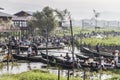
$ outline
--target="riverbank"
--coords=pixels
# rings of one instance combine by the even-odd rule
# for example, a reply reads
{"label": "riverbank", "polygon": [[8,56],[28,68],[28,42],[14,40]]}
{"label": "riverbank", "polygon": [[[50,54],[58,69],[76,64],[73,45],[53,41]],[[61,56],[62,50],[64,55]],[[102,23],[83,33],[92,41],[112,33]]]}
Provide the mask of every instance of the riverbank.
{"label": "riverbank", "polygon": [[[25,71],[19,71],[17,70],[17,67],[19,70],[23,70],[23,67],[22,64],[20,64],[16,66],[14,65],[14,67],[10,67],[10,65],[9,65],[9,70],[7,71],[7,73],[4,73],[4,71],[2,69],[1,72],[3,72],[4,74],[3,74],[0,76],[0,80],[58,80],[58,74],[57,73],[59,71],[53,73],[53,72],[51,73],[51,70],[48,69],[37,69],[37,66],[35,67],[35,66],[32,66],[33,64],[31,63],[32,65],[29,64],[29,67],[30,69],[29,70],[28,69],[24,67]],[[111,69],[111,70],[106,70],[104,71],[104,70],[99,70],[96,73],[95,71],[90,71],[89,67],[88,69],[87,68],[85,69],[85,78],[86,78],[86,80],[120,80],[120,76],[119,75],[120,74],[120,69]],[[80,70],[75,70],[75,78],[73,78],[70,76],[70,79],[69,80],[83,80],[83,77],[84,77],[84,69],[80,69]],[[67,72],[66,75],[62,75],[62,74],[65,74],[63,73],[64,71],[61,70],[62,74],[60,75],[61,77],[60,77],[60,80],[67,80]],[[13,69],[15,71],[15,73],[14,72],[11,72],[11,70],[10,69]],[[40,65],[38,65],[38,64],[40,64],[39,62],[38,64],[34,64],[34,65],[38,65],[39,67],[38,68],[40,67]],[[22,66],[22,68],[20,68],[20,65]],[[23,65],[27,67],[26,65]],[[5,68],[4,66],[3,68]],[[26,64],[26,63],[23,63]],[[5,65],[4,65],[5,66]],[[31,67],[31,68],[30,67]]]}
{"label": "riverbank", "polygon": [[[35,70],[31,70],[29,71],[16,74],[5,74],[0,77],[0,80],[58,80],[58,76],[55,74],[50,74],[49,71],[45,70],[33,69]],[[89,72],[89,76],[87,72],[86,74],[86,80],[120,80],[120,75],[119,77],[120,71],[119,69],[115,69],[113,70],[104,71],[94,72]],[[74,78],[72,77],[71,76],[69,80],[82,80],[82,78],[80,77],[76,77]],[[67,80],[67,77],[65,77],[61,76],[60,79],[61,80]]]}
{"label": "riverbank", "polygon": [[[7,79],[12,80],[58,80],[58,76],[54,74],[51,74],[47,71],[46,71],[36,69],[34,70],[29,71],[25,72],[24,72],[17,74],[9,74],[11,75],[5,74],[0,77],[0,80],[9,80]],[[70,80],[83,80],[80,78],[70,78]],[[60,79],[61,80],[66,80],[66,78],[61,76]]]}

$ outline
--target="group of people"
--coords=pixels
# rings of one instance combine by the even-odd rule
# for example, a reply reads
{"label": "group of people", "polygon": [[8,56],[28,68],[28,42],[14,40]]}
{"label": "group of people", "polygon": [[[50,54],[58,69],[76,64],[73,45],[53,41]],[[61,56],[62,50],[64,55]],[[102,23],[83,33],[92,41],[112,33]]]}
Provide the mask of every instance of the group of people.
{"label": "group of people", "polygon": [[[103,56],[99,56],[99,61],[100,65],[99,68],[101,68],[106,69],[105,64],[105,63],[109,63],[112,69],[113,68],[117,67],[117,66],[119,54],[119,51],[117,50],[116,49],[113,53],[113,57],[114,55],[113,59],[105,58]],[[99,42],[96,46],[96,50],[99,54],[100,50],[100,46]]]}

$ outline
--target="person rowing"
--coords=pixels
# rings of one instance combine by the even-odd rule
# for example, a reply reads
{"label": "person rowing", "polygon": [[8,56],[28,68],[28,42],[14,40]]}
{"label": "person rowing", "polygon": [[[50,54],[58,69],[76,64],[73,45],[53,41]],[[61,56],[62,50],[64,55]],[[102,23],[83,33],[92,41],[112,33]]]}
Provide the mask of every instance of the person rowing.
{"label": "person rowing", "polygon": [[66,55],[64,58],[68,60],[70,60],[71,59],[69,55],[68,54],[67,52]]}

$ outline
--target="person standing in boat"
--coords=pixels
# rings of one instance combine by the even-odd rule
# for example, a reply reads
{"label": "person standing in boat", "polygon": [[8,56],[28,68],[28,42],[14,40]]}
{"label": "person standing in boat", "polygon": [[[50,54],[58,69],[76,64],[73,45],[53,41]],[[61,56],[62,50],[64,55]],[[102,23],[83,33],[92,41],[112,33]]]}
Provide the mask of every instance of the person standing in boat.
{"label": "person standing in boat", "polygon": [[30,57],[32,53],[32,49],[31,45],[29,45],[27,53],[28,57]]}
{"label": "person standing in boat", "polygon": [[35,55],[38,55],[38,49],[37,44],[34,43],[33,46],[34,52],[35,50]]}
{"label": "person standing in boat", "polygon": [[22,44],[18,44],[17,46],[18,48],[17,53],[19,56],[20,52],[20,45]]}
{"label": "person standing in boat", "polygon": [[75,63],[77,67],[77,69],[80,69],[82,67],[80,63],[79,59],[77,59],[76,63]]}
{"label": "person standing in boat", "polygon": [[114,63],[117,68],[118,58],[119,54],[119,50],[115,50],[114,57],[114,59],[115,63]]}
{"label": "person standing in boat", "polygon": [[99,52],[100,44],[98,42],[96,46],[96,51]]}
{"label": "person standing in boat", "polygon": [[103,65],[105,64],[104,59],[104,57],[102,55],[100,58],[100,68],[105,70],[107,68]]}

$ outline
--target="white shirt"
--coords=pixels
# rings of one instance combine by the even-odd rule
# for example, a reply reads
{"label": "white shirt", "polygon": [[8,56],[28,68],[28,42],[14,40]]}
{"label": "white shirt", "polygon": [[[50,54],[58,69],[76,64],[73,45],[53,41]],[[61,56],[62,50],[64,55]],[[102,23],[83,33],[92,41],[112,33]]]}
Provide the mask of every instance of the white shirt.
{"label": "white shirt", "polygon": [[32,47],[29,47],[28,50],[28,54],[31,54],[32,52]]}

